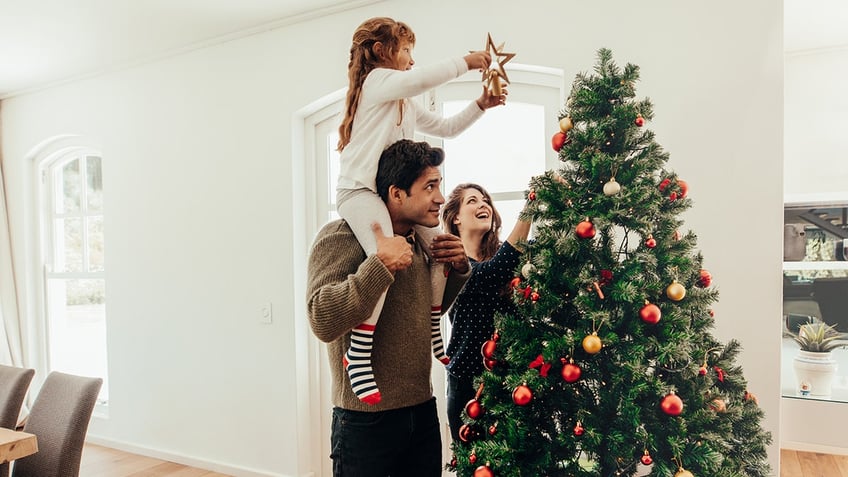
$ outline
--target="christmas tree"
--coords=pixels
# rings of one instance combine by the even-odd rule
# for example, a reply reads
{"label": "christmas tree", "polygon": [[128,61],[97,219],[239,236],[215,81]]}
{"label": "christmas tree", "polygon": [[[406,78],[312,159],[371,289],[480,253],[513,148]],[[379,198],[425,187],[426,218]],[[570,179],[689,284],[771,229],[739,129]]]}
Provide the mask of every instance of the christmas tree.
{"label": "christmas tree", "polygon": [[534,237],[525,247],[524,261],[510,285],[516,306],[514,315],[496,317],[496,332],[480,351],[487,370],[479,380],[478,396],[466,405],[460,442],[455,443],[453,466],[461,477],[622,476],[728,477],[769,475],[766,450],[772,436],[761,428],[763,413],[735,361],[741,348],[736,340],[722,344],[710,334],[715,322],[710,306],[719,298],[692,232],[682,233],[680,215],[692,205],[686,182],[665,167],[669,157],[645,125],[653,116],[651,101],[634,97],[640,69],[635,65],[617,66],[609,49],[600,49],[593,73],[578,73],[552,142],[563,165],[531,179],[526,213],[536,226]]}

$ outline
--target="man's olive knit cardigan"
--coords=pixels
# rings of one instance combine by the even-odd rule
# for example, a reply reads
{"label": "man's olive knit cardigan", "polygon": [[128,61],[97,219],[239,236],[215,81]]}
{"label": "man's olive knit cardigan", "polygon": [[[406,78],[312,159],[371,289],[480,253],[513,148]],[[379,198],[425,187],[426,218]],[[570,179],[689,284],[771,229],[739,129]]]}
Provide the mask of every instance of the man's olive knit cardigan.
{"label": "man's olive knit cardigan", "polygon": [[[308,317],[314,334],[328,345],[328,355],[333,380],[332,387],[333,405],[345,409],[365,411],[382,411],[421,404],[433,396],[431,378],[430,306],[431,290],[427,257],[420,243],[413,244],[413,264],[405,270],[398,271],[394,277],[376,256],[367,257],[346,222],[337,220],[326,224],[315,238],[308,262],[307,297]],[[369,316],[381,294],[388,287],[388,292],[380,319],[376,326],[372,359],[375,378],[383,399],[375,407],[362,403],[354,394],[342,362],[343,355],[349,347],[350,331]],[[470,275],[451,271],[443,300],[443,311],[448,308]]]}

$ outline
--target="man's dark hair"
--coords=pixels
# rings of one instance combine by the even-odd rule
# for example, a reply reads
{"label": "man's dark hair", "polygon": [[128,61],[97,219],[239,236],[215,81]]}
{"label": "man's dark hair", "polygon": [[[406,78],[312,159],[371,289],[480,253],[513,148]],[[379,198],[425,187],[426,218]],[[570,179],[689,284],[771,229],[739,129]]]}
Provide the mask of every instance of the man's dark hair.
{"label": "man's dark hair", "polygon": [[441,165],[444,159],[444,151],[440,148],[431,146],[425,142],[417,142],[406,139],[401,139],[384,150],[380,157],[376,179],[377,192],[383,201],[387,201],[389,187],[393,185],[409,193],[412,185],[428,167],[437,167]]}

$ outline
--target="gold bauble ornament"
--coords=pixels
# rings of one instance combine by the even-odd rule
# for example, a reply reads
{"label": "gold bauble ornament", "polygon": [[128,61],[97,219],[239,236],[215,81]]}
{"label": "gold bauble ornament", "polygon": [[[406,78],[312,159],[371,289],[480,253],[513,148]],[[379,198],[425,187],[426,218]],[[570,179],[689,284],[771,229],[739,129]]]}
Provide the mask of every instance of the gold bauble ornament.
{"label": "gold bauble ornament", "polygon": [[602,340],[598,337],[596,332],[593,332],[592,334],[585,336],[582,342],[582,346],[585,351],[590,354],[597,354],[602,348]]}
{"label": "gold bauble ornament", "polygon": [[522,266],[521,272],[523,276],[527,279],[529,279],[530,278],[532,274],[536,272],[536,266],[529,262]]}
{"label": "gold bauble ornament", "polygon": [[666,290],[666,294],[668,298],[674,301],[680,301],[685,297],[686,293],[686,289],[683,285],[676,281],[672,281],[674,282],[668,286]]}
{"label": "gold bauble ornament", "polygon": [[719,398],[717,398],[709,403],[709,407],[713,410],[718,413],[723,413],[727,411],[727,406],[724,400]]}
{"label": "gold bauble ornament", "polygon": [[695,477],[692,473],[687,470],[681,468],[675,475],[675,477]]}
{"label": "gold bauble ornament", "polygon": [[559,126],[562,132],[567,132],[573,128],[573,122],[570,116],[566,116],[559,121]]}

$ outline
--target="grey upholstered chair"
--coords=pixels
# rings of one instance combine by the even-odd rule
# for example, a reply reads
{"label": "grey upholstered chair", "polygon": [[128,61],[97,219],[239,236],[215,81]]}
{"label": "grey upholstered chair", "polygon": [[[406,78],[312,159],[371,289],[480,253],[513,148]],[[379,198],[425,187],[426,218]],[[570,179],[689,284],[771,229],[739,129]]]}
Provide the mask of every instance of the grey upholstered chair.
{"label": "grey upholstered chair", "polygon": [[33,404],[23,430],[36,435],[38,446],[38,453],[16,460],[12,469],[12,477],[78,477],[83,447],[90,419],[102,382],[102,378],[90,378],[55,372],[51,372],[47,377]]}
{"label": "grey upholstered chair", "polygon": [[[29,388],[29,386],[34,375],[33,369],[0,365],[0,427],[11,429],[15,429],[17,425],[22,405]],[[0,465],[0,477],[8,477],[9,473],[9,463]]]}

